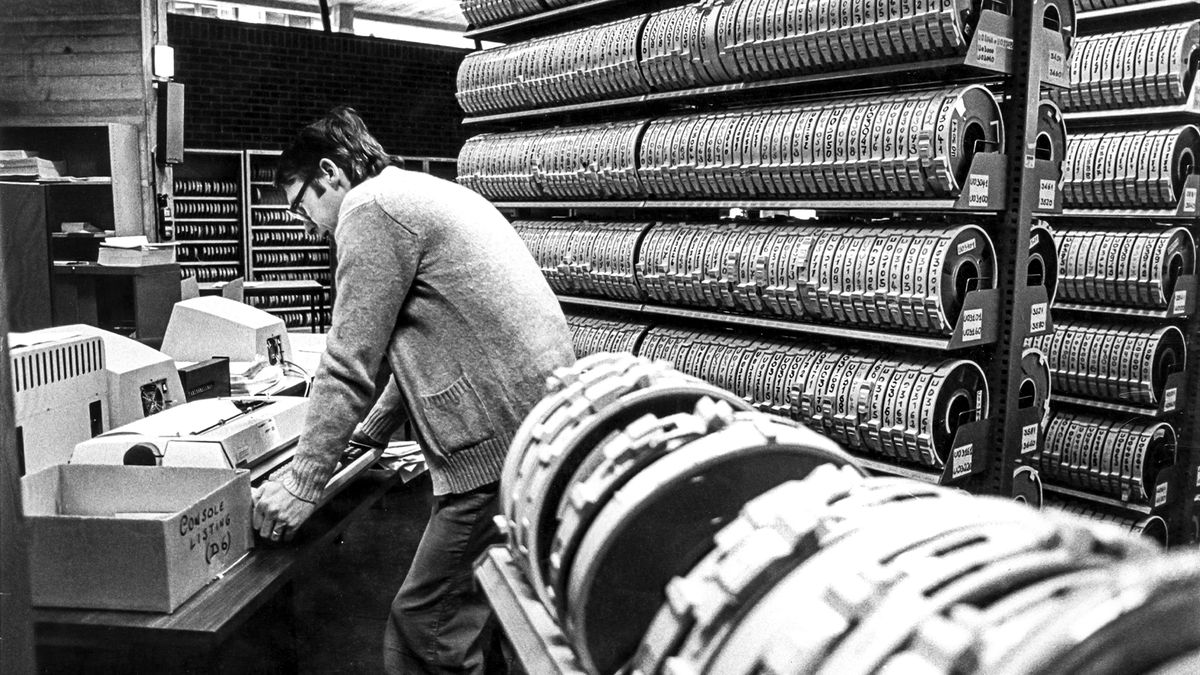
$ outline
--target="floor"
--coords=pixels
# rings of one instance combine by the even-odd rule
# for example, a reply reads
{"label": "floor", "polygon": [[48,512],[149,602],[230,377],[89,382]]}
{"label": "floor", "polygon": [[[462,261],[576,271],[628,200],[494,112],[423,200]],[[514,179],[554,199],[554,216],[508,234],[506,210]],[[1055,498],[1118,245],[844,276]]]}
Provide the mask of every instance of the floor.
{"label": "floor", "polygon": [[295,626],[299,647],[299,673],[306,675],[341,673],[369,674],[382,672],[382,637],[392,598],[402,582],[424,528],[432,504],[431,487],[427,474],[394,489],[364,516],[349,527],[340,543],[331,545],[312,570],[295,582]]}

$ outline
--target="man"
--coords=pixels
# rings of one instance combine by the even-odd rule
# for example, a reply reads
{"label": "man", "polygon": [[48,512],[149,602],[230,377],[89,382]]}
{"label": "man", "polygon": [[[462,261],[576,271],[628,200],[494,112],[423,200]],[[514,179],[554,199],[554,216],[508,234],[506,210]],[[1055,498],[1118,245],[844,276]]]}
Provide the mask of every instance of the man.
{"label": "man", "polygon": [[481,196],[456,184],[396,167],[353,110],[343,106],[302,130],[280,158],[275,182],[286,192],[293,214],[334,237],[338,246],[337,295],[327,348],[314,379],[308,415],[294,461],[255,491],[254,525],[263,538],[288,540],[309,516],[357,424],[367,414],[380,361],[386,358],[394,377],[355,437],[382,445],[401,421],[411,420],[419,435],[434,486],[435,506],[406,578],[395,598],[385,638],[385,666],[390,673],[482,672],[491,611],[474,588],[470,566],[483,549],[501,539],[493,522],[499,477],[510,440],[529,409],[543,396],[546,376],[574,360],[569,330],[555,298],[526,248],[507,221]]}

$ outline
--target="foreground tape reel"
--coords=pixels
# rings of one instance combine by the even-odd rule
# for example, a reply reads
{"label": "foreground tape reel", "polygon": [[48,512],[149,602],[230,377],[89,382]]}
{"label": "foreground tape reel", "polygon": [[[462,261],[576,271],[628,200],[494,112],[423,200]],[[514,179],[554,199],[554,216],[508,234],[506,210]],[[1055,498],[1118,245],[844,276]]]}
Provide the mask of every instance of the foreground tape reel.
{"label": "foreground tape reel", "polygon": [[1052,304],[1056,301],[1062,275],[1062,262],[1055,232],[1042,222],[1037,222],[1031,226],[1030,233],[1029,258],[1026,282],[1028,286],[1042,286],[1046,288],[1048,301]]}
{"label": "foreground tape reel", "polygon": [[807,480],[784,483],[743,506],[739,517],[715,535],[713,549],[686,576],[674,579],[666,586],[666,599],[653,621],[629,666],[629,675],[651,675],[659,673],[666,658],[687,653],[692,664],[705,664],[724,646],[724,640],[759,599],[777,582],[822,548],[827,547],[869,521],[872,510],[910,499],[951,499],[944,508],[967,505],[960,492],[900,479],[865,479],[853,467],[816,467]]}
{"label": "foreground tape reel", "polygon": [[1063,266],[1061,288],[1061,301],[1086,304],[1163,309],[1169,309],[1175,301],[1176,284],[1181,276],[1196,273],[1196,249],[1193,237],[1187,228],[1180,227],[1149,231],[1132,231],[1079,227],[1065,227],[1057,232],[1061,245]]}
{"label": "foreground tape reel", "polygon": [[1195,620],[1195,597],[1200,591],[1200,568],[1194,555],[1131,556],[1131,560],[1108,569],[1090,569],[1053,577],[971,612],[957,606],[918,633],[918,641],[885,672],[957,672],[1047,675],[1054,673],[1086,672],[1105,675],[1147,672],[1200,649],[1200,631]]}
{"label": "foreground tape reel", "polygon": [[[610,361],[602,360],[591,368],[592,361],[555,377],[566,385],[548,395],[541,403],[552,402],[552,409],[537,407],[515,435],[510,454],[522,455],[514,470],[507,473],[513,487],[503,493],[511,549],[546,608],[553,608],[555,600],[549,580],[549,559],[561,502],[571,478],[588,455],[606,437],[647,414],[663,415],[692,411],[702,397],[724,402],[736,410],[748,411],[750,406],[730,393],[676,371],[664,363],[624,356]],[[565,384],[578,371],[578,381]]]}
{"label": "foreground tape reel", "polygon": [[1071,56],[1072,83],[1070,89],[1055,94],[1055,98],[1068,111],[1126,109],[1180,105],[1189,101],[1197,70],[1197,53],[1200,49],[1200,22],[1191,22],[1088,36],[1079,39]]}
{"label": "foreground tape reel", "polygon": [[572,336],[576,355],[579,359],[593,354],[606,352],[635,354],[649,328],[647,323],[611,320],[597,317],[583,316],[567,313],[566,317]]}
{"label": "foreground tape reel", "polygon": [[686,653],[669,660],[665,672],[746,673],[873,673],[904,650],[925,621],[932,621],[955,606],[985,606],[996,597],[1016,592],[1056,575],[1105,565],[1126,558],[1145,559],[1153,548],[1117,533],[1097,532],[1075,519],[1051,518],[1006,500],[963,497],[961,503],[926,499],[908,500],[869,511],[869,521],[825,546],[780,581],[744,615],[716,655],[703,668]]}
{"label": "foreground tape reel", "polygon": [[632,655],[663,599],[663,589],[672,577],[686,573],[712,546],[712,536],[724,525],[733,520],[746,502],[789,480],[801,480],[821,464],[848,465],[854,461],[829,440],[805,428],[778,419],[752,413],[738,413],[727,426],[670,452],[636,474],[599,510],[580,543],[568,576],[565,629],[585,667],[592,673],[612,673]]}
{"label": "foreground tape reel", "polygon": [[1053,389],[1064,394],[1144,406],[1157,406],[1165,400],[1179,396],[1179,392],[1166,389],[1166,382],[1171,374],[1185,370],[1187,365],[1187,347],[1182,330],[1169,325],[1158,328],[1124,324],[1058,320],[1052,334],[1029,338],[1029,344],[1042,350],[1048,355],[1053,375]]}
{"label": "foreground tape reel", "polygon": [[1183,186],[1189,176],[1197,172],[1197,158],[1200,153],[1200,132],[1193,124],[1171,128],[1128,131],[1104,131],[1071,134],[1063,167],[1063,190],[1065,206],[1090,209],[1175,209],[1183,195]]}
{"label": "foreground tape reel", "polygon": [[458,182],[491,199],[595,199],[643,196],[670,198],[759,197],[763,196],[833,198],[956,196],[961,192],[976,152],[1004,146],[1001,112],[993,95],[983,86],[971,85],[909,94],[895,94],[751,109],[742,111],[474,136],[468,139],[458,160]]}
{"label": "foreground tape reel", "polygon": [[1116,526],[1133,534],[1153,541],[1165,548],[1169,542],[1169,530],[1165,520],[1161,516],[1153,515],[1136,518],[1112,512],[1107,512],[1087,503],[1060,499],[1053,496],[1045,500],[1045,505],[1075,515]]}
{"label": "foreground tape reel", "polygon": [[1174,464],[1178,437],[1170,424],[1056,411],[1046,433],[1045,448],[1032,455],[1031,461],[1048,481],[1124,500],[1156,506],[1157,476],[1161,470]]}
{"label": "foreground tape reel", "polygon": [[973,361],[948,359],[921,359],[901,360],[858,351],[829,349],[819,352],[815,363],[798,374],[793,389],[793,414],[796,419],[859,452],[868,452],[937,469],[945,467],[958,426],[986,418],[989,410],[989,394],[986,378],[980,366]]}

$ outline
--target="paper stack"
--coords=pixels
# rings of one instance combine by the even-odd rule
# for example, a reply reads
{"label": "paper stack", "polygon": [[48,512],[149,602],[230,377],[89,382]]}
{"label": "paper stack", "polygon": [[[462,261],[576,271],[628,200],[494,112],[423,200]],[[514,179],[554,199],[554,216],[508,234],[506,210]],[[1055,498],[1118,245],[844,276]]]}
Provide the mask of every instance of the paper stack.
{"label": "paper stack", "polygon": [[119,266],[142,266],[172,263],[176,261],[175,243],[152,244],[148,242],[147,237],[140,236],[109,237],[100,245],[97,261],[100,265]]}

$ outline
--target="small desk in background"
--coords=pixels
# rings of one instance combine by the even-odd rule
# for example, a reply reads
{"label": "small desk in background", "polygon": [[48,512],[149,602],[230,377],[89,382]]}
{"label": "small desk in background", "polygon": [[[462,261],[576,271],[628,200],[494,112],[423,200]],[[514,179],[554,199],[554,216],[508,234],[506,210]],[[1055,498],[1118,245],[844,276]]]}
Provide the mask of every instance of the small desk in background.
{"label": "small desk in background", "polygon": [[90,262],[54,262],[53,267],[53,325],[81,323],[124,334],[135,333],[138,340],[155,348],[160,347],[174,305],[181,298],[180,267],[177,263],[139,266],[108,266]]}

